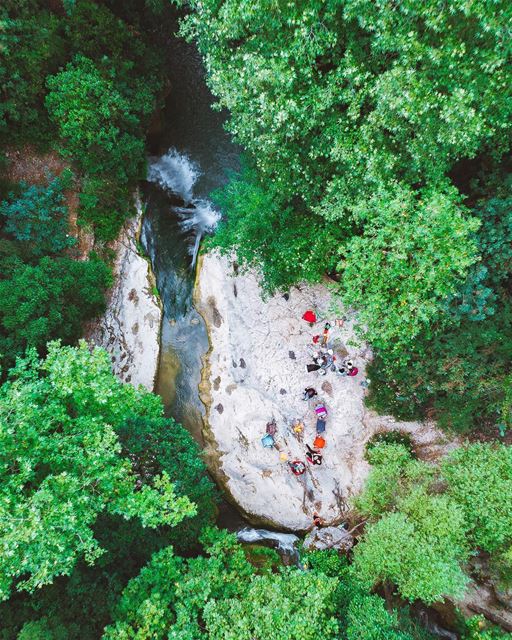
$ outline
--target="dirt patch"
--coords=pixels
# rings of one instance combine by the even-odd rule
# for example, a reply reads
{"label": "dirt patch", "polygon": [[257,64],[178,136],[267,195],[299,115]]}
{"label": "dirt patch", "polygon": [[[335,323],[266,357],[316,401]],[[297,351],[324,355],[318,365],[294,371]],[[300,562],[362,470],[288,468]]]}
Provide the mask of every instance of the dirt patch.
{"label": "dirt patch", "polygon": [[[12,183],[25,182],[31,185],[40,185],[47,184],[49,176],[60,176],[65,169],[71,168],[70,164],[55,152],[39,153],[32,146],[27,146],[20,149],[9,149],[4,152],[8,163],[5,172],[6,178]],[[77,243],[70,250],[71,257],[83,261],[94,247],[94,234],[77,224],[79,204],[80,180],[75,176],[73,187],[64,193],[66,205],[68,209],[69,229],[71,235],[77,239]]]}
{"label": "dirt patch", "polygon": [[212,313],[213,323],[216,328],[220,327],[222,323],[222,317],[217,307],[215,298],[212,296],[210,296],[207,301],[207,303]]}
{"label": "dirt patch", "polygon": [[59,176],[70,165],[54,152],[50,152],[45,154],[40,154],[30,147],[25,147],[21,149],[8,149],[5,153],[8,163],[6,171],[6,176],[10,181],[15,182],[25,181],[30,184],[45,184],[48,180],[48,175],[52,175]]}

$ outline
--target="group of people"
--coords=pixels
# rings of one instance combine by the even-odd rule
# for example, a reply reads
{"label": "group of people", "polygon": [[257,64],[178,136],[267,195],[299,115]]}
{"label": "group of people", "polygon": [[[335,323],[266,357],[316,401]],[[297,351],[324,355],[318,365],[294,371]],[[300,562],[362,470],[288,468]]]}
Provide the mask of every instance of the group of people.
{"label": "group of people", "polygon": [[341,376],[347,376],[352,377],[357,375],[358,369],[349,358],[342,359],[341,364],[337,364],[337,359],[334,353],[333,349],[320,348],[318,351],[313,352],[312,356],[313,362],[305,365],[307,374],[317,371],[319,375],[326,375],[327,371],[329,370]]}
{"label": "group of people", "polygon": [[[329,370],[341,376],[353,377],[358,374],[358,369],[348,357],[339,362],[336,357],[334,351],[328,344],[331,324],[326,321],[322,335],[313,335],[312,342],[317,348],[312,354],[313,362],[306,365],[306,372],[311,373],[317,371],[319,375],[326,375]],[[308,463],[315,466],[321,465],[323,460],[321,451],[326,443],[324,435],[326,430],[327,409],[323,401],[319,398],[318,393],[314,387],[306,387],[302,395],[302,399],[307,402],[310,407],[314,409],[316,420],[316,436],[312,446],[306,443],[305,458]],[[277,426],[274,419],[267,424],[265,436],[261,439],[264,446],[281,450],[274,437],[277,432]],[[305,462],[299,459],[289,460],[289,456],[281,451],[280,459],[288,464],[290,471],[296,476],[300,476],[305,473],[307,466]],[[293,426],[293,434],[301,443],[305,424],[301,420],[296,420]],[[317,322],[316,315],[310,310],[305,312],[303,317],[312,327]],[[319,526],[321,520],[316,512],[313,519],[315,526]]]}

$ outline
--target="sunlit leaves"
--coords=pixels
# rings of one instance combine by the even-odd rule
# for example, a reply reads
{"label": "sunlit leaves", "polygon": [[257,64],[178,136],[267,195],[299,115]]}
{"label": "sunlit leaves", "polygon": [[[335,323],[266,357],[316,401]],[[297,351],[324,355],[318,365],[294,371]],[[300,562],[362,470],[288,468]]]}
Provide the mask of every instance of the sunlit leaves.
{"label": "sunlit leaves", "polygon": [[146,485],[139,491],[130,463],[119,455],[121,450],[114,428],[131,413],[158,415],[162,409],[157,399],[128,385],[124,386],[112,376],[107,354],[100,350],[90,351],[84,342],[77,348],[63,348],[55,343],[50,345],[47,361],[38,362],[34,354],[20,362],[0,392],[0,598],[6,599],[14,582],[18,589],[32,590],[52,582],[56,576],[69,574],[80,557],[92,564],[103,552],[94,537],[93,525],[101,512],[140,518],[144,526],[173,525],[194,512],[194,506],[184,497],[177,498],[167,476],[156,477],[151,486]]}

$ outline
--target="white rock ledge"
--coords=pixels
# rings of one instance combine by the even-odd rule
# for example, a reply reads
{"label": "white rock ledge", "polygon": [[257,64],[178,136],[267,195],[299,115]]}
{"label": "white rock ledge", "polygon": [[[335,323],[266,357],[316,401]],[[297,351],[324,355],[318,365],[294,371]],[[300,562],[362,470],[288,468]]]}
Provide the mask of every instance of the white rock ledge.
{"label": "white rock ledge", "polygon": [[[354,346],[353,322],[350,317],[342,327],[334,327],[334,319],[340,315],[333,312],[329,289],[326,285],[306,286],[292,289],[288,301],[279,294],[263,301],[256,273],[234,274],[232,261],[207,253],[200,262],[195,295],[196,306],[206,321],[211,348],[205,359],[201,389],[206,408],[205,436],[208,443],[207,458],[211,471],[253,524],[299,531],[310,529],[314,511],[329,525],[343,521],[351,496],[360,490],[370,467],[364,459],[365,443],[376,430],[401,429],[418,435],[422,446],[437,445],[441,454],[447,446],[443,437],[431,424],[397,423],[391,418],[382,418],[367,411],[363,403],[365,390],[361,383],[365,378],[365,366],[371,354],[365,345]],[[275,418],[279,429],[277,439],[281,451],[293,459],[305,460],[305,443],[313,444],[316,420],[314,409],[300,398],[306,386],[314,386],[328,408],[326,442],[322,466],[306,464],[307,472],[299,477],[293,475],[277,450],[263,448],[261,441],[267,421]],[[357,377],[341,377],[331,371],[324,376],[304,371],[306,363],[311,362],[312,335],[321,334],[326,320],[332,323],[331,338],[338,353],[348,353],[359,370]],[[305,426],[304,442],[300,443],[289,429],[296,418],[303,419]],[[319,321],[313,329],[302,319],[303,313],[310,308],[316,310]]]}
{"label": "white rock ledge", "polygon": [[114,284],[108,295],[108,305],[105,313],[90,329],[86,337],[90,343],[103,347],[111,354],[113,372],[120,379],[135,386],[142,385],[152,392],[154,388],[159,359],[162,311],[159,299],[153,294],[154,278],[149,262],[139,254],[137,246],[143,214],[141,203],[137,198],[137,215],[126,223],[113,248],[117,255],[114,268]]}

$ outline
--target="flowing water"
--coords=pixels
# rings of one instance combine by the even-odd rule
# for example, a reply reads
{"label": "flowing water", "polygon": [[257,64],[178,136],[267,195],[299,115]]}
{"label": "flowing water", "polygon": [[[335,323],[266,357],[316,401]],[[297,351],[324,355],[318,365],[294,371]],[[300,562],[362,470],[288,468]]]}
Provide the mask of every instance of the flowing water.
{"label": "flowing water", "polygon": [[161,337],[161,353],[156,389],[163,399],[166,411],[184,425],[200,443],[204,408],[198,396],[202,359],[208,348],[207,332],[202,319],[193,306],[192,297],[196,262],[202,238],[214,230],[221,214],[210,200],[210,193],[227,181],[227,171],[238,169],[239,151],[224,129],[225,114],[211,110],[214,99],[205,83],[202,61],[194,46],[172,36],[167,47],[171,88],[158,128],[148,139],[149,152],[147,182],[143,189],[146,207],[141,240],[152,262],[164,310]]}
{"label": "flowing water", "polygon": [[257,529],[245,527],[237,532],[237,539],[241,542],[247,544],[264,544],[276,549],[280,556],[284,564],[288,566],[293,565],[300,566],[300,561],[299,553],[297,549],[297,545],[299,541],[299,537],[293,534],[269,531],[264,529]]}

